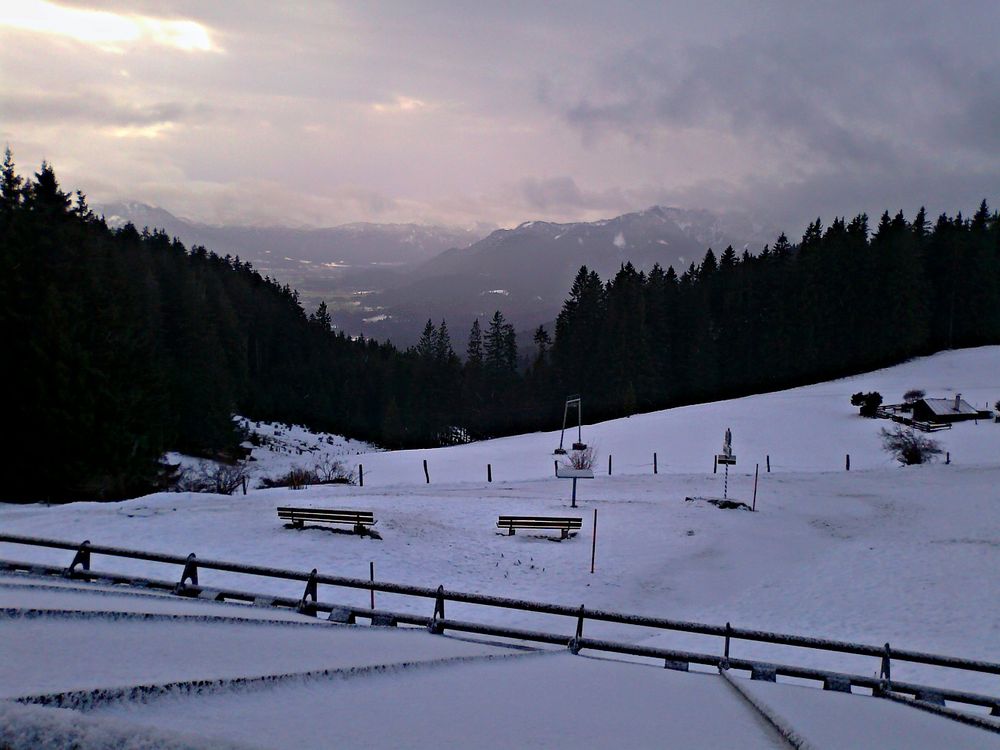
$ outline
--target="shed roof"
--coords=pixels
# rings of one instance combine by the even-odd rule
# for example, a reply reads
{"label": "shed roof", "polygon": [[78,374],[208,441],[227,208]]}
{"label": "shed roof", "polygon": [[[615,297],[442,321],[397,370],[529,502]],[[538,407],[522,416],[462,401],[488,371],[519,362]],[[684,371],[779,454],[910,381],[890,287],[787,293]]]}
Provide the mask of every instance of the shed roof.
{"label": "shed roof", "polygon": [[942,416],[960,414],[978,414],[978,410],[963,399],[958,399],[958,408],[956,408],[956,398],[926,398],[921,400],[934,414]]}

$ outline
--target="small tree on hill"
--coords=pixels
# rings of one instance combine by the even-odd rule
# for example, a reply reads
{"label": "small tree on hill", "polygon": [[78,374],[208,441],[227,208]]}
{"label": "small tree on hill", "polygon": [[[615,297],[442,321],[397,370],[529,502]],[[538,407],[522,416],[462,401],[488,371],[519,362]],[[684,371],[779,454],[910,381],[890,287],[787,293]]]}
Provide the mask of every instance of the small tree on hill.
{"label": "small tree on hill", "polygon": [[851,404],[860,407],[860,415],[864,417],[875,418],[877,410],[883,401],[882,395],[877,392],[864,393],[858,392],[851,396]]}
{"label": "small tree on hill", "polygon": [[904,393],[902,411],[911,412],[916,402],[924,398],[926,394],[924,390],[920,389],[911,389]]}
{"label": "small tree on hill", "polygon": [[930,462],[936,456],[943,452],[939,444],[930,438],[897,424],[890,430],[883,428],[880,432],[884,449],[903,465],[915,465]]}

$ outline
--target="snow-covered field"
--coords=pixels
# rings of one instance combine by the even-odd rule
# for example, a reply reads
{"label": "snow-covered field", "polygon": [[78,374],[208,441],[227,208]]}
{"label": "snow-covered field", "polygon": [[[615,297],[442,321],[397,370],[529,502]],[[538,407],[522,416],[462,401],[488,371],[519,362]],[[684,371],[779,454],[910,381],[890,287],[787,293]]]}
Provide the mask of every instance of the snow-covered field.
{"label": "snow-covered field", "polygon": [[[1000,346],[938,354],[872,374],[776,393],[701,405],[584,426],[584,441],[598,448],[597,479],[579,482],[579,510],[569,509],[570,482],[552,476],[558,430],[428,451],[366,452],[362,445],[322,442],[351,468],[364,464],[365,485],[262,490],[230,496],[165,493],[114,504],[0,505],[0,528],[7,532],[97,543],[363,577],[373,561],[379,579],[653,615],[853,640],[1000,662],[1000,423],[965,423],[935,435],[952,462],[901,468],[881,450],[878,431],[889,422],[860,419],[848,400],[853,392],[878,390],[892,403],[913,387],[944,398],[957,392],[980,409],[1000,398]],[[607,746],[586,695],[557,701],[561,686],[612,685],[593,693],[622,713],[621,743],[649,747],[663,729],[645,702],[661,688],[668,704],[684,693],[703,697],[678,715],[710,717],[715,686],[699,691],[707,676],[684,675],[630,665],[544,653],[516,670],[504,662],[462,668],[463,679],[449,680],[447,670],[353,682],[335,709],[319,683],[282,688],[293,705],[344,718],[324,731],[347,746],[455,743],[458,735],[419,727],[408,744],[405,733],[417,716],[445,715],[450,701],[480,717],[494,747],[554,744],[538,716],[574,714],[588,731],[566,736],[578,745]],[[251,714],[260,721],[217,737],[264,746],[281,746],[252,728],[281,723],[262,699],[222,692],[209,697],[100,709],[111,718],[153,726],[161,721],[197,734],[211,715]],[[837,720],[815,717],[878,714],[856,722],[862,728],[899,721],[926,747],[941,747],[933,731],[912,729],[931,718],[905,707],[849,709],[865,700],[814,692],[788,701],[786,715],[825,739],[819,746],[858,747],[835,741]],[[274,515],[276,505],[372,509],[382,540],[316,529],[286,530]],[[871,659],[736,642],[733,654],[875,675],[879,666]],[[712,459],[728,426],[739,463],[729,475],[729,496],[751,501],[754,465],[761,464],[756,513],[725,511],[684,497],[722,495],[723,473],[712,474]],[[577,515],[584,519],[581,535],[561,543],[535,534],[500,535],[495,526],[498,514]],[[237,653],[248,653],[246,674],[326,668],[323,658],[310,668],[309,646],[264,654],[252,642],[274,626],[254,626]],[[718,639],[593,623],[586,634],[665,647],[720,651]],[[449,616],[571,633],[573,624],[564,618],[449,604]],[[1000,678],[899,665],[893,677],[1000,695]],[[314,462],[307,432],[295,431],[291,450],[255,449],[258,476]],[[211,652],[213,636],[179,631],[180,624],[121,622],[123,643],[140,644],[143,627],[153,641],[195,637]],[[201,583],[300,596],[300,585],[202,570]],[[95,558],[95,567],[171,579],[180,571],[158,564]],[[1,607],[36,607],[82,593],[21,586],[13,603]],[[0,557],[68,564],[70,554],[0,544]],[[537,734],[496,735],[505,725],[495,708],[526,711]],[[138,601],[112,592],[99,604],[70,603],[62,609],[133,611]],[[430,614],[431,602],[379,594],[378,606]],[[365,604],[368,594],[320,587],[320,599]],[[724,732],[741,731],[736,719],[702,736],[704,747],[729,745]],[[47,640],[74,643],[65,621],[39,626]],[[594,509],[598,511],[597,571],[589,573]],[[544,685],[552,681],[536,700],[538,717],[520,685]],[[15,679],[21,665],[0,674],[0,685]],[[140,650],[129,663],[160,663]],[[344,728],[358,711],[370,720]],[[105,623],[94,627],[95,638],[109,637]],[[631,695],[630,710],[610,700]],[[693,745],[678,728],[678,747]],[[59,663],[73,663],[72,653],[62,650]],[[427,459],[431,484],[424,481],[422,460]],[[486,463],[491,463],[494,482],[486,483]],[[309,734],[286,736],[310,745]],[[651,473],[655,450],[660,473]],[[158,683],[174,678],[167,668]],[[976,746],[953,738],[954,746]]]}

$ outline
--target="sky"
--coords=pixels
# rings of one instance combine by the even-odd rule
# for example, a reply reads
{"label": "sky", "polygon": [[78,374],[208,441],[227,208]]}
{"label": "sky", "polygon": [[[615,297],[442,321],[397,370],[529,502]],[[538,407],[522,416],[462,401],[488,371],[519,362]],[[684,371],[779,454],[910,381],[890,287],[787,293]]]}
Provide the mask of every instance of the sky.
{"label": "sky", "polygon": [[1000,205],[1000,2],[976,2],[632,2],[285,2],[0,0],[0,143],[9,144],[22,174],[49,160],[65,189],[82,190],[93,204],[135,199],[207,223],[328,226],[355,221],[511,226],[526,220],[593,220],[656,205],[740,213],[796,233],[812,218],[927,207],[932,214],[974,211],[982,198]]}

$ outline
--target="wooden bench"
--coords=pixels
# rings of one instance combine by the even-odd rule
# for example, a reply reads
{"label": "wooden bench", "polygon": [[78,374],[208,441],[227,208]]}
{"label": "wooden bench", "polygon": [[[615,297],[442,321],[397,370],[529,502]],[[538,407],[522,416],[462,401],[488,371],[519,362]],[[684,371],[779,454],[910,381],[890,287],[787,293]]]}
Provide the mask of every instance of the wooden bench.
{"label": "wooden bench", "polygon": [[377,523],[371,511],[283,507],[277,507],[277,514],[279,519],[289,521],[297,528],[303,528],[306,522],[315,523],[348,524],[353,526],[355,532],[361,535],[368,533],[368,527]]}
{"label": "wooden bench", "polygon": [[579,531],[582,526],[582,519],[570,517],[543,517],[521,516],[508,516],[502,515],[498,517],[497,528],[508,530],[508,535],[515,535],[515,529],[560,529],[562,539],[568,538],[570,531]]}

